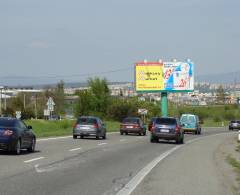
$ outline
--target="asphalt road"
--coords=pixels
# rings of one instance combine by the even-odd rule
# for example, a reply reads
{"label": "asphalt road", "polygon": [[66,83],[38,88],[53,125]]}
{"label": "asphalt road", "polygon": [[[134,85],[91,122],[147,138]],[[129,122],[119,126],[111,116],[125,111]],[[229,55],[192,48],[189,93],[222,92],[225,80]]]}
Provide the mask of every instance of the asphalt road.
{"label": "asphalt road", "polygon": [[[38,140],[37,143],[36,153],[31,153],[23,152],[19,157],[5,152],[0,152],[0,195],[11,194],[25,195],[29,194],[42,195],[48,194],[55,195],[75,195],[107,195],[116,194],[120,190],[146,166],[154,159],[175,147],[175,143],[163,142],[156,144],[150,143],[149,136],[122,136],[118,134],[109,134],[106,140],[84,139],[73,140],[72,138],[68,138],[44,140]],[[185,140],[188,141],[202,136],[206,136],[228,131],[223,128],[212,128],[210,129],[204,129],[202,135],[185,135]],[[185,147],[184,145],[181,149],[182,151]]]}

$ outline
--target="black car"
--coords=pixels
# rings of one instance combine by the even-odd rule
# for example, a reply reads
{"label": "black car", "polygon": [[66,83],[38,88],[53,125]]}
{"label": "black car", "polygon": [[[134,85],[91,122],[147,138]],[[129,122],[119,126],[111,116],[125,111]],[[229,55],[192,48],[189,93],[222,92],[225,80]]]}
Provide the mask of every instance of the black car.
{"label": "black car", "polygon": [[232,120],[231,122],[230,120],[229,126],[229,130],[233,130],[236,129],[240,130],[240,120]]}
{"label": "black car", "polygon": [[16,154],[20,154],[21,153],[21,149],[26,149],[30,152],[34,152],[35,150],[36,141],[36,137],[33,132],[31,126],[26,126],[26,124],[22,121],[20,119],[4,117],[0,117],[0,148],[1,150],[12,151]]}
{"label": "black car", "polygon": [[156,119],[151,129],[151,136],[150,141],[153,142],[158,142],[159,139],[170,140],[175,140],[177,144],[185,143],[184,142],[184,133],[179,121],[177,118],[169,117],[160,117]]}

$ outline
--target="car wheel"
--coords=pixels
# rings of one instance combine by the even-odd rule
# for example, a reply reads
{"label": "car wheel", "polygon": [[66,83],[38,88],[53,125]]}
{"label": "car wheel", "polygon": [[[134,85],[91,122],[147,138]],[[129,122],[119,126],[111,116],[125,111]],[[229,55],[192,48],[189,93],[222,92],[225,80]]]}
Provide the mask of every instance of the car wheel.
{"label": "car wheel", "polygon": [[77,135],[73,135],[73,139],[77,139]]}
{"label": "car wheel", "polygon": [[152,143],[157,143],[158,140],[155,138],[157,137],[151,136],[150,141]]}
{"label": "car wheel", "polygon": [[28,152],[35,152],[36,141],[34,137],[32,140],[31,146],[28,148]]}
{"label": "car wheel", "polygon": [[128,135],[128,132],[125,132],[125,135]]}
{"label": "car wheel", "polygon": [[98,140],[99,139],[99,135],[96,135],[96,140]]}
{"label": "car wheel", "polygon": [[103,134],[102,139],[106,139],[106,133],[104,133],[104,136]]}
{"label": "car wheel", "polygon": [[182,136],[180,143],[180,144],[184,144],[184,136]]}
{"label": "car wheel", "polygon": [[140,136],[143,134],[140,132],[137,134]]}
{"label": "car wheel", "polygon": [[80,135],[80,138],[83,139],[85,137],[82,135]]}
{"label": "car wheel", "polygon": [[179,135],[176,139],[176,144],[180,144],[181,143],[181,139]]}
{"label": "car wheel", "polygon": [[201,135],[201,128],[199,131],[199,135]]}
{"label": "car wheel", "polygon": [[21,152],[21,142],[19,138],[15,147],[15,151],[14,151],[16,155],[19,155]]}
{"label": "car wheel", "polygon": [[120,131],[120,135],[123,135],[123,133],[124,132]]}
{"label": "car wheel", "polygon": [[143,136],[146,136],[146,132],[147,131],[143,132]]}

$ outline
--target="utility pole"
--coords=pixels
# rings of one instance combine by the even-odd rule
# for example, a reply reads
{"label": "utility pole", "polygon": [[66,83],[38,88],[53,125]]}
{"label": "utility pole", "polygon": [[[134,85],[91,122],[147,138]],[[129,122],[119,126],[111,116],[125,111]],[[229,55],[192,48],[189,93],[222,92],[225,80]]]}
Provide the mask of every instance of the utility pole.
{"label": "utility pole", "polygon": [[37,94],[35,94],[35,119],[37,119]]}
{"label": "utility pole", "polygon": [[6,93],[7,87],[4,87],[4,93],[5,91],[4,96],[4,109],[6,112],[7,108],[6,95]]}
{"label": "utility pole", "polygon": [[2,91],[4,87],[2,86],[0,86],[0,117],[2,114]]}
{"label": "utility pole", "polygon": [[24,106],[24,111],[26,106],[25,100],[25,96],[26,96],[24,92],[23,96],[24,94],[24,102],[23,100]]}

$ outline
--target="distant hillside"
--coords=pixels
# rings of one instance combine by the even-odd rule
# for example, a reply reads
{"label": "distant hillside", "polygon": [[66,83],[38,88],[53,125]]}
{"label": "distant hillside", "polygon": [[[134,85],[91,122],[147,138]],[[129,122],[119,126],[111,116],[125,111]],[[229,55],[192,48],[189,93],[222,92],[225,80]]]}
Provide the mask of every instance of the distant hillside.
{"label": "distant hillside", "polygon": [[232,84],[236,82],[236,83],[240,83],[240,71],[235,71],[237,72],[230,72],[222,74],[217,74],[201,75],[197,76],[197,74],[195,80],[197,82],[207,82],[211,83],[228,84]]}

